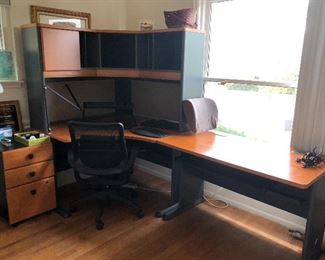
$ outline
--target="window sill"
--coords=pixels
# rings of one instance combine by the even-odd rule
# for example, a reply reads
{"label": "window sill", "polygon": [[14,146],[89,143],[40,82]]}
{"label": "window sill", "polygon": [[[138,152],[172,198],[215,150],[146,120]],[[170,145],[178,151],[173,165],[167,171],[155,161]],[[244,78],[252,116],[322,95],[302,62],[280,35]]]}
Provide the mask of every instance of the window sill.
{"label": "window sill", "polygon": [[3,80],[2,82],[0,79],[0,84],[4,85],[5,86],[13,85],[16,84],[14,85],[20,84],[20,87],[24,82],[25,81],[17,80],[13,80],[7,81]]}

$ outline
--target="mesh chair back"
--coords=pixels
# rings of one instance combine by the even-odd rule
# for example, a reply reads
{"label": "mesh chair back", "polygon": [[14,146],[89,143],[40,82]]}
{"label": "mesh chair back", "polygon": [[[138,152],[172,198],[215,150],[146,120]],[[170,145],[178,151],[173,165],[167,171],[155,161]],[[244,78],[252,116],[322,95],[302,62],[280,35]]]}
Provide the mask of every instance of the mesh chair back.
{"label": "mesh chair back", "polygon": [[80,159],[83,164],[94,169],[106,169],[119,166],[126,162],[128,158],[127,149],[124,136],[124,126],[120,123],[104,123],[82,122],[71,121],[69,124],[69,129],[71,137],[73,154],[75,159]]}

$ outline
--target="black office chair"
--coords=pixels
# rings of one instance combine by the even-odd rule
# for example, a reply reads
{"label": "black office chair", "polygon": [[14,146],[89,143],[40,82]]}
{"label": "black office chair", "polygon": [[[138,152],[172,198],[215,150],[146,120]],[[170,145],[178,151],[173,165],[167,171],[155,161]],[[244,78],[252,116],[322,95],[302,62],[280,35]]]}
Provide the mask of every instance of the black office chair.
{"label": "black office chair", "polygon": [[133,167],[137,152],[134,148],[128,153],[124,136],[124,126],[120,123],[104,123],[82,122],[72,121],[68,123],[72,144],[72,149],[69,153],[69,162],[74,171],[76,180],[99,192],[95,194],[98,201],[96,220],[96,229],[101,230],[104,226],[104,222],[101,220],[105,204],[111,200],[115,200],[123,202],[135,209],[138,217],[140,218],[144,216],[143,210],[131,199],[122,194],[129,189],[122,186],[128,183],[130,175],[133,173]]}

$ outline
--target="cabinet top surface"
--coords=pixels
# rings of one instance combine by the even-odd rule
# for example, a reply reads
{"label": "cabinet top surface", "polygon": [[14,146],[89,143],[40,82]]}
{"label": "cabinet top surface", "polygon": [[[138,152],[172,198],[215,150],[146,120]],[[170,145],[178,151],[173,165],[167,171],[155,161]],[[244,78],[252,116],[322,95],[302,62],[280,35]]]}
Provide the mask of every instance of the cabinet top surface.
{"label": "cabinet top surface", "polygon": [[36,27],[41,28],[45,28],[56,29],[74,31],[88,32],[107,33],[130,33],[139,34],[154,33],[175,32],[190,32],[201,33],[205,33],[205,31],[196,29],[188,28],[179,28],[161,29],[144,31],[130,30],[125,30],[105,29],[98,29],[78,28],[59,26],[55,26],[47,24],[25,24],[27,25],[22,25],[21,28],[32,28]]}
{"label": "cabinet top surface", "polygon": [[12,151],[19,149],[27,149],[25,150],[36,148],[38,147],[51,146],[51,142],[46,143],[37,145],[29,146],[25,146],[25,145],[20,143],[16,141],[13,141],[11,146],[6,146],[0,143],[0,153],[2,153]]}

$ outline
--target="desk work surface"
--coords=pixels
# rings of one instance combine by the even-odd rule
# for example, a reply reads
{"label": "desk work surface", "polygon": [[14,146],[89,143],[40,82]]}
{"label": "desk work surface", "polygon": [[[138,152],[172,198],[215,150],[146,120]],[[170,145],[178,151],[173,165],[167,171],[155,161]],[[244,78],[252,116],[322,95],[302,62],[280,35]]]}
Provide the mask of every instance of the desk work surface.
{"label": "desk work surface", "polygon": [[170,136],[158,141],[159,144],[205,159],[260,176],[269,179],[290,185],[301,189],[305,189],[309,187],[321,177],[325,174],[325,165],[314,168],[302,168],[302,165],[296,162],[297,158],[301,158],[302,154],[290,150],[290,147],[278,146],[265,143],[248,140],[241,138],[228,136],[226,137],[217,135],[211,131],[199,134],[183,136]]}
{"label": "desk work surface", "polygon": [[[159,138],[153,138],[134,134],[125,129],[125,138],[128,139],[152,143],[156,143],[169,148],[177,150],[214,162],[266,178],[290,185],[301,189],[305,189],[309,187],[321,177],[325,174],[325,166],[313,168],[302,168],[302,165],[296,162],[296,158],[301,158],[302,154],[292,151],[288,148],[276,146],[228,136],[224,137],[211,132],[190,135],[188,134],[171,135],[167,137]],[[51,138],[66,143],[71,143],[68,127],[63,123],[51,126],[52,130],[50,134]]]}
{"label": "desk work surface", "polygon": [[[70,143],[71,141],[70,135],[68,127],[66,123],[59,123],[51,125],[51,132],[48,134],[52,137],[51,138],[64,143]],[[158,138],[155,138],[134,134],[128,130],[124,130],[125,138],[131,140],[135,140],[153,143],[157,143]]]}

